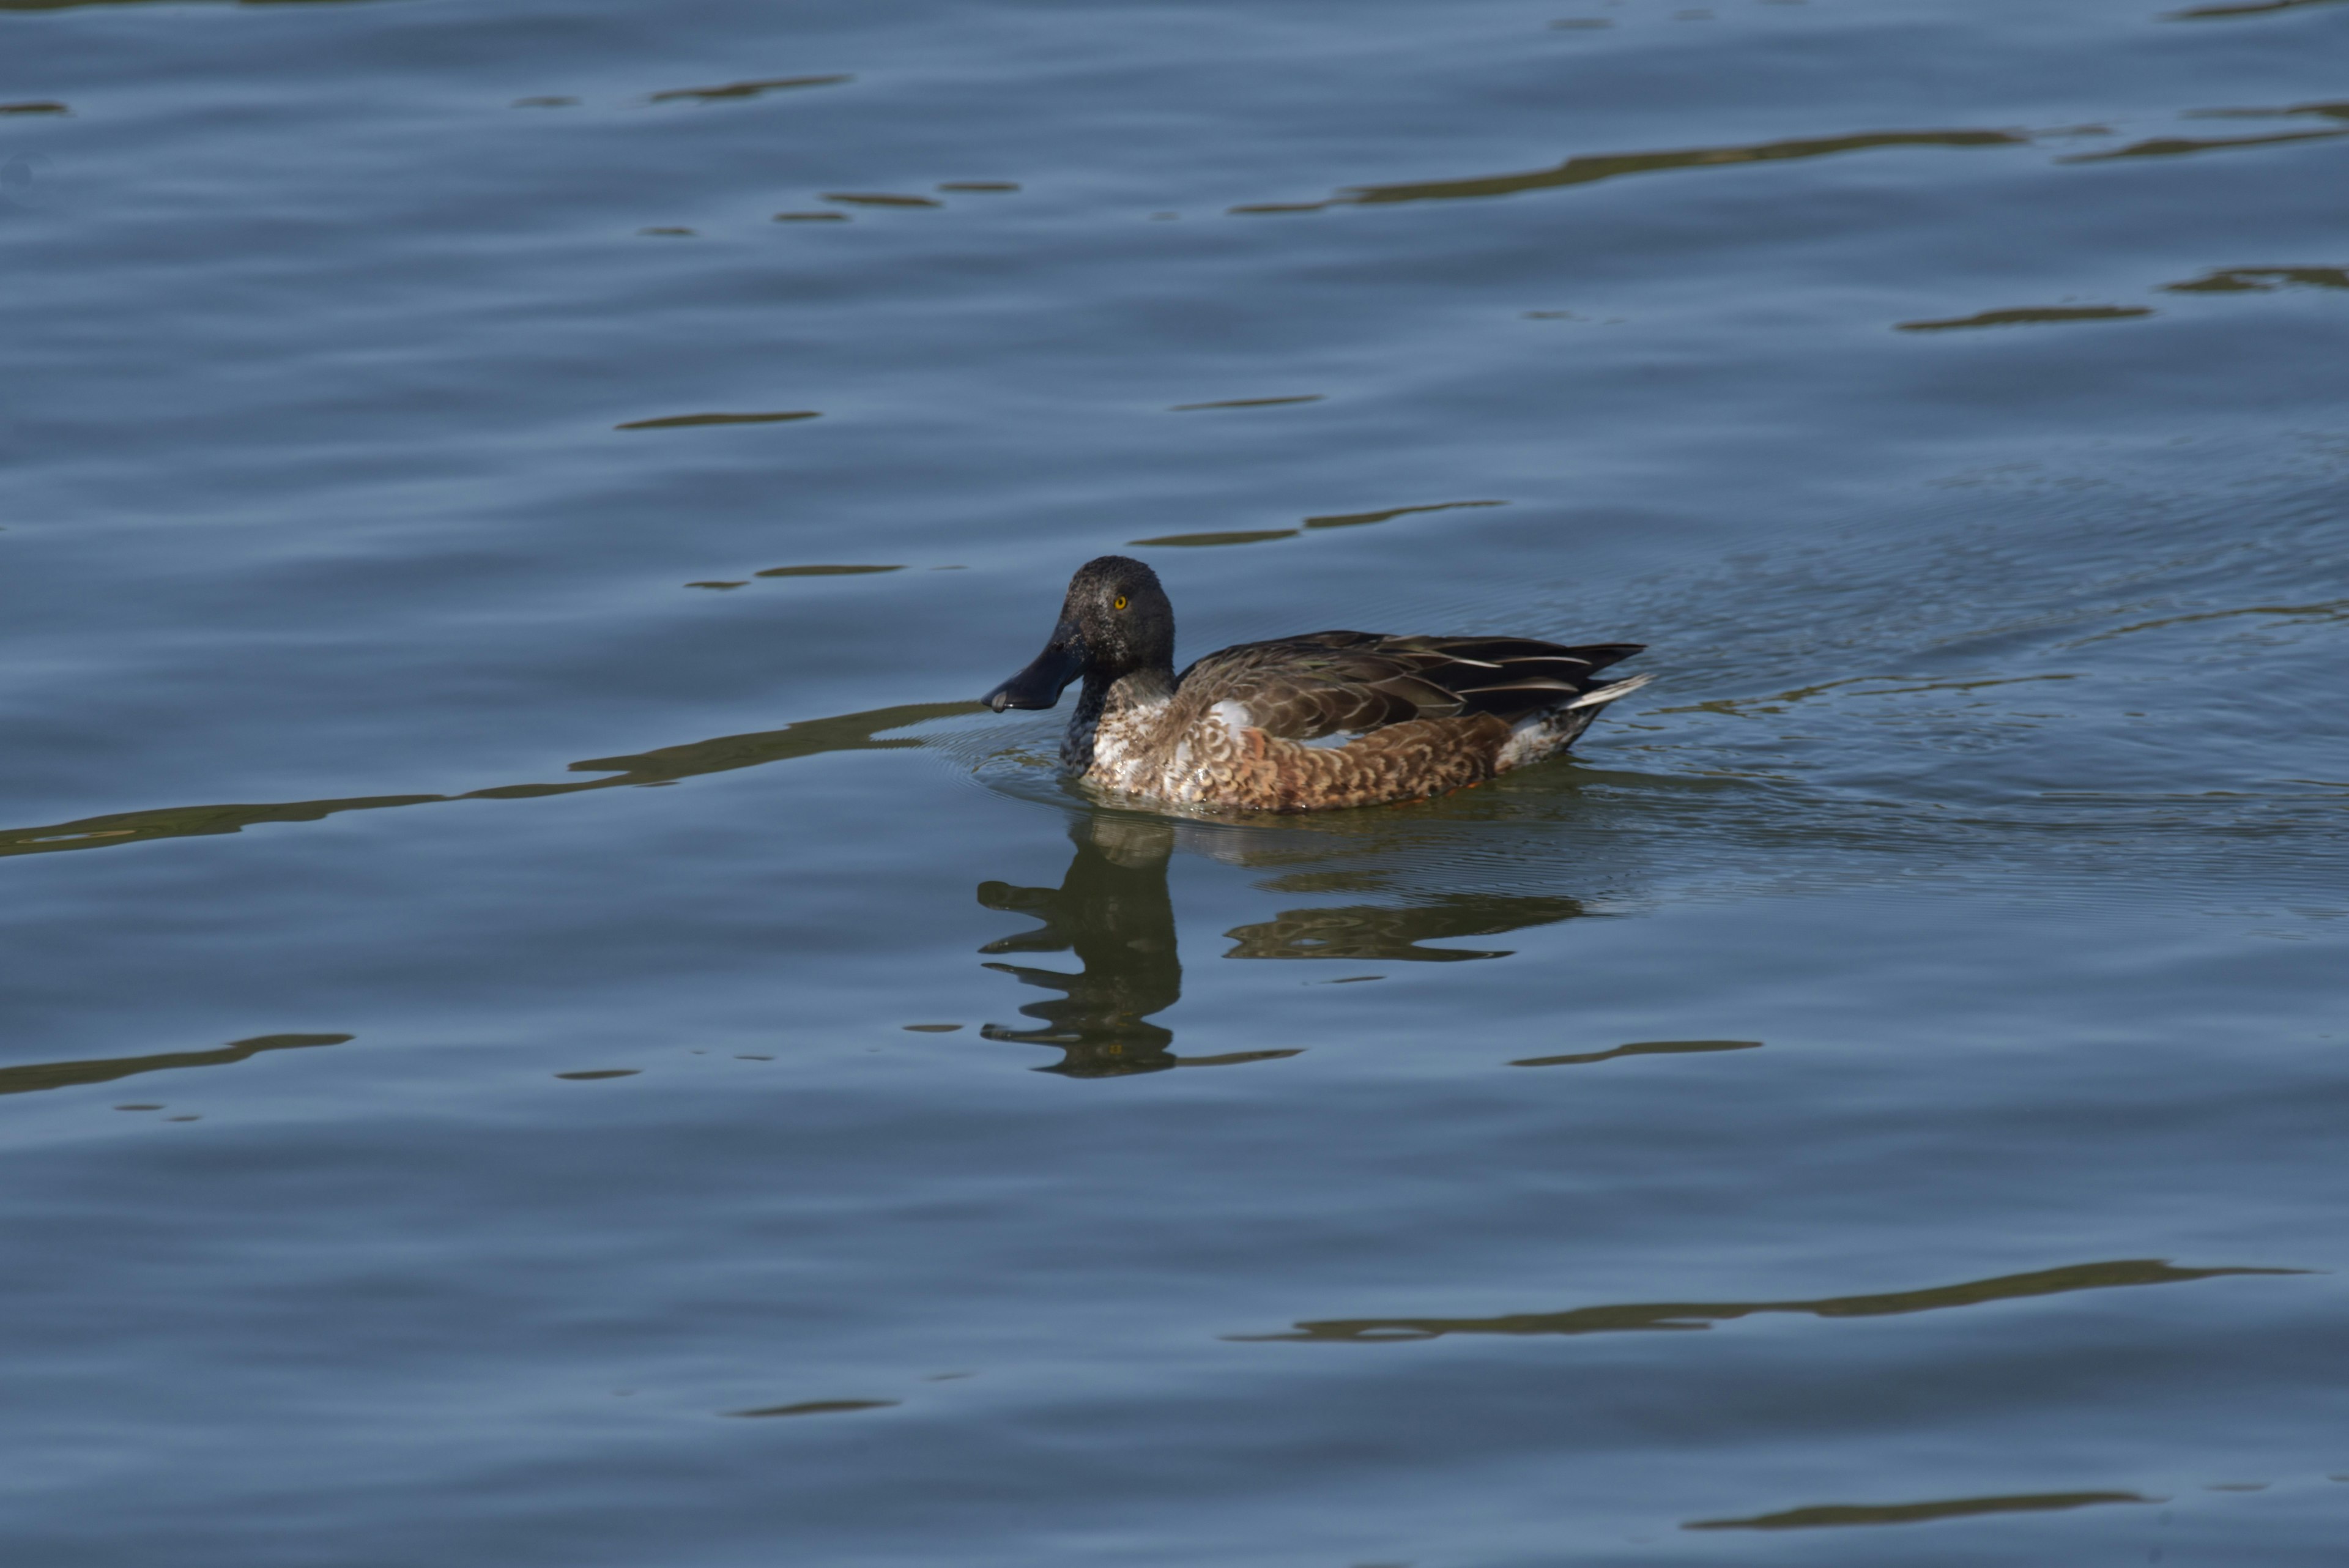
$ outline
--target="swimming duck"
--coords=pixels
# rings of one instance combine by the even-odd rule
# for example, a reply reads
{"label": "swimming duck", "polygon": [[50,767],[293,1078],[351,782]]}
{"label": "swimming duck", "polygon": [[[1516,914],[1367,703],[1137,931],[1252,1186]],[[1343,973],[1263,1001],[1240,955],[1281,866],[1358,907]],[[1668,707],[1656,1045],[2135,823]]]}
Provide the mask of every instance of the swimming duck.
{"label": "swimming duck", "polygon": [[1081,676],[1084,688],[1060,749],[1066,771],[1111,790],[1167,802],[1288,813],[1433,797],[1562,752],[1608,704],[1651,679],[1601,680],[1595,672],[1642,650],[1636,643],[1566,646],[1511,636],[1393,637],[1339,629],[1242,644],[1205,656],[1177,676],[1173,668],[1174,625],[1172,607],[1153,569],[1137,559],[1110,555],[1089,562],[1073,575],[1056,628],[1040,657],[982,700],[993,710],[1053,708],[1066,687]]}

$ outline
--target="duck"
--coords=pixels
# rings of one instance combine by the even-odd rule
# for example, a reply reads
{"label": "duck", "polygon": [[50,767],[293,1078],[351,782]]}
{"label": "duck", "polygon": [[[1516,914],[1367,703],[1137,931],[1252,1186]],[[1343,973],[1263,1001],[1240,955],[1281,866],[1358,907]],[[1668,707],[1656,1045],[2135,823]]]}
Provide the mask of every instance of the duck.
{"label": "duck", "polygon": [[1509,635],[1398,636],[1335,629],[1239,644],[1206,655],[1176,674],[1173,607],[1154,569],[1140,560],[1112,554],[1091,560],[1074,573],[1051,637],[1037,659],[980,700],[994,711],[1053,709],[1070,683],[1084,682],[1059,752],[1063,771],[1086,784],[1147,801],[1247,812],[1293,813],[1429,800],[1555,755],[1569,747],[1606,706],[1653,678],[1600,679],[1597,672],[1644,650],[1641,643],[1566,645]]}

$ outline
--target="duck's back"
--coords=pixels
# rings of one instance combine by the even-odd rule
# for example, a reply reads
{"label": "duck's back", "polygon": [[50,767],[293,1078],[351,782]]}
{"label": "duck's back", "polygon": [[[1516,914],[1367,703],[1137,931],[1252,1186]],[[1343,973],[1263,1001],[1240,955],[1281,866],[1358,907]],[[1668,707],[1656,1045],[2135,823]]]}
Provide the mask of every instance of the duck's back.
{"label": "duck's back", "polygon": [[1636,644],[1565,646],[1526,638],[1468,636],[1387,636],[1346,630],[1334,630],[1237,645],[1203,657],[1176,679],[1177,695],[1241,702],[1252,724],[1277,737],[1304,742],[1340,732],[1362,732],[1416,719],[1488,714],[1512,725],[1611,684],[1594,678],[1599,670],[1643,650]]}

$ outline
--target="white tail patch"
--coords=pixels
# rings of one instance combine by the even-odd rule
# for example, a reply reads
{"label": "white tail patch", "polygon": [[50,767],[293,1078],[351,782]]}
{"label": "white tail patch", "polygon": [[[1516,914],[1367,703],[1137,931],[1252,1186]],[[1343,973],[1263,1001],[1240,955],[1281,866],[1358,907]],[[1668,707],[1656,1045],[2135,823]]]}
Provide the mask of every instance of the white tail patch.
{"label": "white tail patch", "polygon": [[1558,711],[1568,711],[1601,705],[1627,695],[1650,682],[1655,677],[1651,672],[1625,680],[1615,680],[1605,686],[1588,692],[1564,706]]}

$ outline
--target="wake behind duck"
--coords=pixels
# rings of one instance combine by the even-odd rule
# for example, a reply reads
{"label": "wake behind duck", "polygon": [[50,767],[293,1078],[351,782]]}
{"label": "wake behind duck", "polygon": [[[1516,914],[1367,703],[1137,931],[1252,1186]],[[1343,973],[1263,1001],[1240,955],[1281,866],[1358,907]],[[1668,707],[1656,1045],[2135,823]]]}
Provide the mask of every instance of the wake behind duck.
{"label": "wake behind duck", "polygon": [[1281,813],[1356,806],[1435,796],[1558,753],[1592,723],[1600,709],[1652,679],[1599,680],[1596,672],[1642,650],[1643,644],[1565,646],[1511,636],[1393,637],[1339,629],[1241,644],[1205,656],[1177,676],[1172,666],[1175,626],[1170,603],[1151,567],[1128,556],[1104,556],[1075,573],[1050,641],[1033,662],[983,699],[993,710],[1053,708],[1066,686],[1081,677],[1084,686],[1060,752],[1066,771],[1110,790],[1170,802]]}

